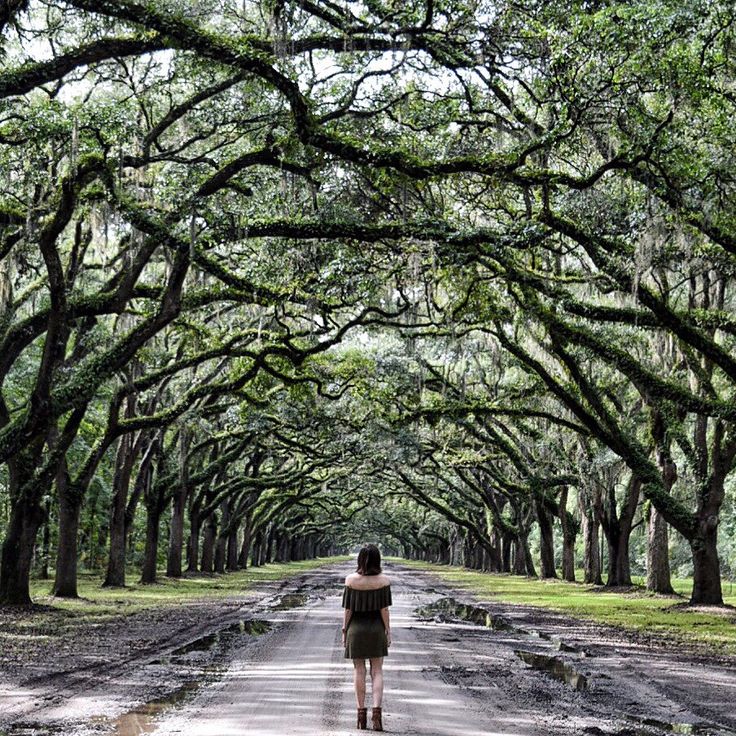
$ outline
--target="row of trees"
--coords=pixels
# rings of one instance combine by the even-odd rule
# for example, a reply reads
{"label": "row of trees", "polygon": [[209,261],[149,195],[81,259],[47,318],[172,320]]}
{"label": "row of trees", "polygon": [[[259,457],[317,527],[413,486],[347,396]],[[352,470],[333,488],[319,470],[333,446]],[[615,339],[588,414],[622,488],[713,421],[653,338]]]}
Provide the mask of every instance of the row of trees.
{"label": "row of trees", "polygon": [[336,4],[330,1],[143,3],[132,0],[33,0],[5,4],[0,15],[4,68],[0,73],[0,491],[7,508],[0,566],[0,603],[28,603],[32,561],[53,552],[56,595],[75,595],[80,544],[108,548],[107,584],[124,584],[127,546],[140,533],[142,578],[152,582],[165,545],[167,574],[224,568],[344,549],[366,534],[378,535],[397,550],[499,570],[536,574],[529,535],[538,535],[542,576],[555,576],[555,528],[562,534],[562,575],[573,580],[578,535],[587,581],[602,580],[598,535],[606,537],[609,586],[630,584],[629,538],[636,523],[648,526],[648,586],[669,592],[669,529],[691,548],[695,603],[721,603],[721,557],[733,534],[734,394],[734,254],[733,7],[724,1],[490,3],[460,0]]}

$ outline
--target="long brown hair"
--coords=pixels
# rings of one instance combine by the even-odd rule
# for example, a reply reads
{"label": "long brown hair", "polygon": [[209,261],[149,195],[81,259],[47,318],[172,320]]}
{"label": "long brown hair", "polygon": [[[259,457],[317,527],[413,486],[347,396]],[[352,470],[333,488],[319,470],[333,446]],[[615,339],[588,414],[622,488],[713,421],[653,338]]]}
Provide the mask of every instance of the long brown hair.
{"label": "long brown hair", "polygon": [[364,575],[377,575],[381,573],[381,555],[377,545],[369,544],[363,547],[358,554],[357,563],[357,573]]}

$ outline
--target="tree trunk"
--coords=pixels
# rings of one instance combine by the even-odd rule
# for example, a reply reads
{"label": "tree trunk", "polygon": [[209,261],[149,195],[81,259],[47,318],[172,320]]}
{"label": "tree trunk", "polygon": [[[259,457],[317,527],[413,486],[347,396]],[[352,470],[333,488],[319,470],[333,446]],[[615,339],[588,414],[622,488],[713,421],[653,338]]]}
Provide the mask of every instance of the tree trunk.
{"label": "tree trunk", "polygon": [[261,563],[260,558],[260,552],[262,544],[262,534],[259,530],[255,535],[251,551],[251,566],[256,567],[260,566]]}
{"label": "tree trunk", "polygon": [[563,579],[569,582],[575,582],[575,547],[577,532],[577,524],[572,514],[567,510],[568,496],[568,489],[565,485],[561,491],[559,505],[558,509],[563,538],[562,559],[562,575]]}
{"label": "tree trunk", "polygon": [[194,573],[198,572],[201,523],[199,509],[192,509],[190,512],[190,530],[189,539],[187,547],[187,572]]}
{"label": "tree trunk", "polygon": [[23,497],[13,504],[8,525],[0,554],[0,605],[31,605],[30,588],[30,572],[37,533],[43,520],[43,511],[32,494],[23,494]]}
{"label": "tree trunk", "polygon": [[148,466],[141,464],[126,507],[125,515],[124,530],[126,541],[126,551],[129,556],[132,548],[135,517],[139,503],[147,484],[150,474]]}
{"label": "tree trunk", "polygon": [[211,513],[207,518],[204,525],[204,531],[202,548],[201,571],[207,573],[212,573],[214,570],[214,550],[217,533],[217,521],[215,513]]}
{"label": "tree trunk", "polygon": [[103,586],[108,587],[125,587],[125,538],[124,517],[125,499],[120,499],[117,493],[113,502],[113,507],[109,529],[109,549],[107,570]]}
{"label": "tree trunk", "polygon": [[462,538],[463,540],[462,532],[457,526],[455,529],[451,546],[451,552],[450,565],[460,565],[462,557]]}
{"label": "tree trunk", "polygon": [[540,531],[541,578],[558,578],[555,567],[554,552],[554,535],[552,519],[552,515],[545,505],[544,499],[535,499],[535,509]]}
{"label": "tree trunk", "polygon": [[238,555],[239,551],[238,546],[238,525],[233,524],[228,534],[227,541],[227,556],[226,569],[229,571],[237,571],[238,567]]}
{"label": "tree trunk", "polygon": [[284,562],[288,562],[288,539],[284,533],[278,533],[275,540],[276,554],[276,561],[280,563]]}
{"label": "tree trunk", "polygon": [[527,566],[526,565],[526,551],[524,543],[520,536],[514,540],[513,567],[513,573],[517,575],[526,575]]}
{"label": "tree trunk", "polygon": [[57,597],[78,598],[77,571],[77,541],[81,508],[81,500],[77,494],[67,489],[59,488],[59,537],[56,561],[55,580],[52,593]]}
{"label": "tree trunk", "polygon": [[44,506],[42,540],[39,571],[39,578],[43,580],[49,580],[49,574],[50,545],[51,541],[51,504],[48,500]]}
{"label": "tree trunk", "polygon": [[562,572],[562,576],[565,581],[571,582],[575,582],[575,549],[576,535],[574,531],[568,531],[572,525],[568,525],[568,530],[563,530]]}
{"label": "tree trunk", "polygon": [[224,499],[220,505],[221,513],[221,517],[220,530],[216,540],[215,550],[214,569],[216,573],[225,574],[225,567],[227,556],[227,530],[229,526],[231,518],[231,505],[229,499]]}
{"label": "tree trunk", "polygon": [[522,543],[525,555],[525,559],[526,575],[530,577],[537,577],[537,575],[529,546],[528,539],[528,534],[522,537]]}
{"label": "tree trunk", "polygon": [[264,533],[261,538],[260,548],[259,553],[259,565],[264,565],[269,562],[268,555],[270,547],[270,534]]}
{"label": "tree trunk", "polygon": [[290,545],[289,555],[290,561],[298,561],[303,559],[303,539],[300,537],[296,538],[292,538]]}
{"label": "tree trunk", "polygon": [[629,544],[631,525],[615,524],[611,534],[607,535],[608,551],[608,577],[606,583],[606,587],[628,586],[632,585],[630,571]]}
{"label": "tree trunk", "polygon": [[[665,594],[673,594],[669,561],[668,528],[667,522],[657,509],[651,504],[648,522],[647,547],[647,566],[646,587],[649,591]],[[662,421],[660,412],[655,412],[655,420],[652,427],[652,435],[657,444],[657,456],[664,486],[669,494],[677,478],[677,467],[671,456],[670,447]]]}
{"label": "tree trunk", "polygon": [[671,582],[671,575],[669,561],[668,534],[668,526],[666,521],[652,505],[650,511],[648,527],[647,564],[646,586],[647,590],[663,594],[674,594]]}
{"label": "tree trunk", "polygon": [[170,523],[169,539],[166,577],[179,578],[182,576],[182,558],[184,534],[184,519],[187,491],[186,486],[180,486],[177,490],[172,500],[172,511]]}
{"label": "tree trunk", "polygon": [[484,553],[484,546],[479,543],[476,547],[475,551],[474,560],[474,565],[475,569],[480,570],[484,569],[483,568],[485,556]]}
{"label": "tree trunk", "polygon": [[226,546],[226,538],[219,536],[216,539],[214,561],[214,572],[220,574],[225,574]]}
{"label": "tree trunk", "polygon": [[245,570],[248,566],[248,562],[252,538],[251,518],[247,515],[244,527],[244,535],[238,561],[239,567]]}
{"label": "tree trunk", "polygon": [[170,530],[166,577],[180,578],[182,574],[182,560],[184,537],[184,524],[189,482],[187,461],[188,457],[189,437],[186,427],[182,427],[179,440],[179,485],[172,499],[172,513],[170,523]]}
{"label": "tree trunk", "polygon": [[114,491],[111,510],[109,530],[109,551],[107,572],[102,586],[109,587],[125,587],[125,563],[126,541],[125,519],[128,494],[133,462],[132,439],[131,435],[125,435],[120,439],[116,457],[116,462],[113,486]]}
{"label": "tree trunk", "polygon": [[492,534],[491,539],[493,547],[493,551],[491,555],[490,564],[490,570],[493,572],[500,572],[502,569],[502,554],[501,550],[502,544],[501,537],[496,530]]}
{"label": "tree trunk", "polygon": [[599,523],[591,509],[586,508],[582,498],[582,491],[580,494],[580,505],[583,541],[583,559],[584,581],[586,583],[599,585],[603,584],[601,573],[601,564],[599,544]]}
{"label": "tree trunk", "polygon": [[717,531],[718,521],[716,516],[699,524],[699,534],[691,542],[694,570],[693,588],[690,603],[694,605],[700,604],[723,605],[720,571],[720,565],[717,548]]}
{"label": "tree trunk", "polygon": [[472,566],[472,547],[471,543],[470,534],[466,534],[466,535],[463,541],[463,567],[470,569]]}
{"label": "tree trunk", "polygon": [[628,586],[632,585],[630,569],[629,544],[634,515],[637,507],[641,491],[641,481],[633,475],[628,483],[626,498],[619,517],[617,517],[615,507],[615,497],[613,493],[613,488],[609,489],[610,501],[610,513],[604,526],[604,530],[608,547],[608,577],[606,583],[606,587]]}
{"label": "tree trunk", "polygon": [[505,532],[502,542],[502,572],[507,573],[511,573],[511,554],[513,541],[513,537],[509,534]]}
{"label": "tree trunk", "polygon": [[147,509],[146,536],[144,558],[142,569],[141,583],[151,584],[156,582],[157,578],[158,546],[159,542],[161,507],[157,504],[151,504]]}

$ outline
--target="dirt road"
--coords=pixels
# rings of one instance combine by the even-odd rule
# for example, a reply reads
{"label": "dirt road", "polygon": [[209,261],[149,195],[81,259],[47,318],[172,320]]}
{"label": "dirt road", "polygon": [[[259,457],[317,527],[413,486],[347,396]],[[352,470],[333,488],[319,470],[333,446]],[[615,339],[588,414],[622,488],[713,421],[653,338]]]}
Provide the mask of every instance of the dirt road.
{"label": "dirt road", "polygon": [[[736,733],[736,671],[731,660],[713,661],[631,641],[617,633],[537,609],[478,602],[445,587],[427,575],[389,566],[394,592],[393,645],[386,663],[385,725],[388,732],[413,736],[549,735],[596,734]],[[340,643],[340,581],[349,568],[337,566],[305,576],[290,590],[283,590],[249,607],[247,617],[211,626],[208,634],[160,651],[107,677],[75,689],[73,683],[57,683],[46,704],[42,687],[26,691],[18,686],[12,698],[0,688],[0,732],[13,736],[53,733],[138,735],[235,736],[335,735],[353,733],[355,709],[351,686],[352,664],[343,658]],[[142,693],[160,693],[161,683],[184,682],[162,698],[148,699]],[[148,701],[131,709],[132,701]]]}
{"label": "dirt road", "polygon": [[[472,606],[462,606],[422,575],[394,569],[393,645],[386,663],[385,726],[390,732],[415,736],[457,736],[603,733],[632,734],[684,732],[687,724],[693,724],[689,732],[723,733],[736,722],[730,703],[736,701],[736,671],[658,653],[625,651],[625,642],[603,642],[599,633],[585,645],[580,639],[586,633],[546,621],[521,620],[530,612],[502,606],[493,615]],[[350,681],[352,665],[343,659],[339,640],[340,600],[332,573],[314,584],[325,598],[283,614],[274,633],[236,655],[224,676],[177,713],[164,718],[156,732],[162,736],[185,733],[192,736],[280,736],[284,734],[344,734],[352,732],[354,705]],[[694,691],[702,680],[714,682],[709,694]]]}

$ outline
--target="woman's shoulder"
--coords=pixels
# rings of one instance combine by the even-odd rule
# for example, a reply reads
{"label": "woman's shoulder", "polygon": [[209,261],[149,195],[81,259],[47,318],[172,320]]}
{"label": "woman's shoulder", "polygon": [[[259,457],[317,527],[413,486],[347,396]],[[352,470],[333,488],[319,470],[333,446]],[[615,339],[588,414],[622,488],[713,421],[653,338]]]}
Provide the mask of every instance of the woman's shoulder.
{"label": "woman's shoulder", "polygon": [[390,586],[390,579],[382,573],[374,576],[365,576],[358,573],[352,573],[345,578],[345,586],[360,590],[374,590],[385,587]]}

